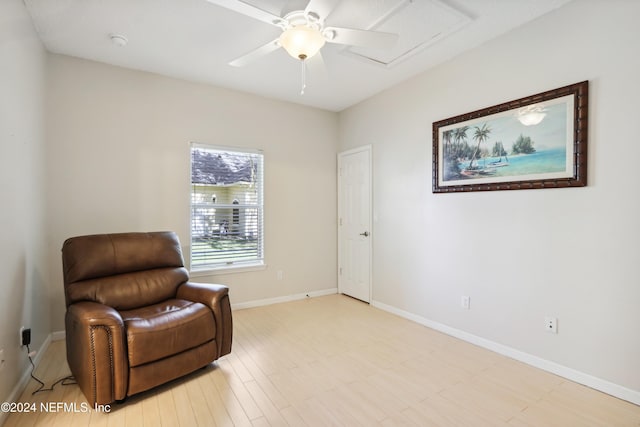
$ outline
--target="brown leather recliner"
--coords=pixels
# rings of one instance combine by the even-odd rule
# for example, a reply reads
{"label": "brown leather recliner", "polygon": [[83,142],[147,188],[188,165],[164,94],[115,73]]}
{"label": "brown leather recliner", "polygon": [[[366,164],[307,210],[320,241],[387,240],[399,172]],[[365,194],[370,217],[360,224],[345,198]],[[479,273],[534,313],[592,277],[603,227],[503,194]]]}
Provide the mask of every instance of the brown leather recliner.
{"label": "brown leather recliner", "polygon": [[75,237],[65,240],[62,251],[65,297],[67,309],[65,318],[67,358],[70,369],[90,404],[108,404],[146,390],[201,368],[231,351],[232,335],[232,318],[227,286],[189,282],[189,275],[185,268],[178,238],[174,232],[107,234]]}

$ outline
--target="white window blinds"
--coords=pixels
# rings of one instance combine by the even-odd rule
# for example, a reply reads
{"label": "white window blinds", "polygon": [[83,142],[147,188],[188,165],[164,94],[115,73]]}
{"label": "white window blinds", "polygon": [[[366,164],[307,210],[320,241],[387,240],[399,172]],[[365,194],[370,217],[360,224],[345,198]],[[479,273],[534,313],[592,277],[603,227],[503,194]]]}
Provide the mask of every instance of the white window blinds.
{"label": "white window blinds", "polygon": [[263,154],[258,151],[243,151],[199,144],[191,144],[191,269],[196,271],[228,267],[259,265],[263,264]]}

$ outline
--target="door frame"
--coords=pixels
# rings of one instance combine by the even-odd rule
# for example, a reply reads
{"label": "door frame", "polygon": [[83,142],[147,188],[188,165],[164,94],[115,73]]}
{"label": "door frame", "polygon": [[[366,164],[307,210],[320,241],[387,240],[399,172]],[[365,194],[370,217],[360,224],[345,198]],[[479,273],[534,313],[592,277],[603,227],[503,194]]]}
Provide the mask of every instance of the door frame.
{"label": "door frame", "polygon": [[373,293],[373,239],[375,234],[373,228],[373,152],[372,145],[366,145],[339,152],[337,156],[337,182],[338,186],[337,215],[337,220],[338,266],[338,293],[342,293],[343,284],[342,283],[341,265],[342,257],[342,240],[343,236],[341,224],[342,218],[342,159],[346,156],[362,152],[368,152],[369,156],[368,169],[369,191],[369,202],[368,211],[369,232],[370,234],[368,239],[369,267],[368,275],[369,279],[368,288],[368,301],[364,302],[371,304]]}

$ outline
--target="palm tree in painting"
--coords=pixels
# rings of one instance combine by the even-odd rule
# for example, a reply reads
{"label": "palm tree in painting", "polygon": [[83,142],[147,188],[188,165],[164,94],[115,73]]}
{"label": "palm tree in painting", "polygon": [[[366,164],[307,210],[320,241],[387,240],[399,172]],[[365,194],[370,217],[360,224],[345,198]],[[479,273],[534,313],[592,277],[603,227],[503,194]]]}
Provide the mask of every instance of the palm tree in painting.
{"label": "palm tree in painting", "polygon": [[469,128],[468,126],[461,126],[463,127],[456,128],[453,135],[456,147],[456,157],[462,157],[464,150],[462,146],[462,142],[466,141],[467,137],[467,132]]}
{"label": "palm tree in painting", "polygon": [[451,145],[451,141],[453,134],[454,130],[448,130],[443,132],[444,152],[444,157],[446,158],[451,157],[451,149],[452,151]]}
{"label": "palm tree in painting", "polygon": [[453,130],[453,149],[452,156],[458,163],[459,159],[466,157],[465,156],[465,147],[463,144],[464,142],[466,146],[467,134],[468,129],[469,131],[469,126],[462,126]]}
{"label": "palm tree in painting", "polygon": [[475,150],[473,156],[472,154],[471,160],[469,165],[469,169],[473,169],[473,163],[476,157],[480,151],[480,144],[488,139],[490,132],[491,134],[491,129],[485,122],[481,127],[475,126],[474,130],[473,139],[477,141],[478,143]]}
{"label": "palm tree in painting", "polygon": [[451,142],[454,130],[448,130],[443,132],[443,168],[443,176],[445,180],[451,179],[459,174],[459,169],[457,161],[455,155],[454,148]]}

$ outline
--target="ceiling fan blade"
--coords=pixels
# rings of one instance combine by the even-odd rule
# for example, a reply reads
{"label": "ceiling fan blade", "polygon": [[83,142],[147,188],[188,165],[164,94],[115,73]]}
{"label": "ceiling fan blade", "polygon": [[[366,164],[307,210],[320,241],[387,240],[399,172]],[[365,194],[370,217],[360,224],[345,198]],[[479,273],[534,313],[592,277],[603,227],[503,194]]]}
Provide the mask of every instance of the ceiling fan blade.
{"label": "ceiling fan blade", "polygon": [[326,27],[324,31],[326,35],[326,41],[332,43],[358,46],[385,49],[389,49],[395,45],[399,37],[397,34],[372,31],[333,27]]}
{"label": "ceiling fan blade", "polygon": [[326,79],[327,75],[327,69],[322,55],[320,51],[310,58],[305,60],[311,79],[315,80]]}
{"label": "ceiling fan blade", "polygon": [[276,50],[280,47],[278,38],[272,41],[230,62],[229,65],[236,67],[241,67],[246,65],[255,60]]}
{"label": "ceiling fan blade", "polygon": [[266,23],[277,26],[281,26],[286,21],[280,17],[271,13],[239,0],[207,0],[208,2],[225,8]]}
{"label": "ceiling fan blade", "polygon": [[324,21],[330,14],[338,3],[338,0],[310,0],[308,4],[305,9],[305,14],[312,12],[316,14],[320,19],[320,21]]}

